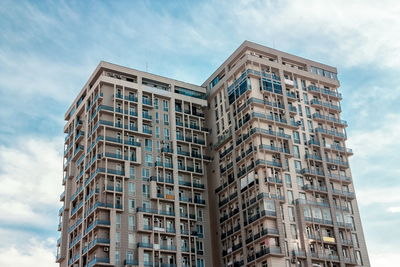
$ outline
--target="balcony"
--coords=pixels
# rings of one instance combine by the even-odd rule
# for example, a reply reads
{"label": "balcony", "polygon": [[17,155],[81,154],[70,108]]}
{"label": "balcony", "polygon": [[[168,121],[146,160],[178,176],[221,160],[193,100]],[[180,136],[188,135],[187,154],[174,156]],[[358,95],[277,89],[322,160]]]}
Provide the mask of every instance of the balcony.
{"label": "balcony", "polygon": [[353,199],[355,198],[355,193],[353,192],[347,191],[336,189],[332,189],[333,194],[334,194],[346,197]]}
{"label": "balcony", "polygon": [[142,98],[142,102],[143,104],[148,106],[152,106],[152,102],[151,99],[143,97]]}
{"label": "balcony", "polygon": [[85,235],[97,226],[99,225],[100,226],[110,226],[110,221],[106,220],[96,220],[90,224],[84,231],[84,233]]}
{"label": "balcony", "polygon": [[165,178],[161,176],[151,176],[150,179],[150,181],[155,181],[164,183],[168,183],[173,184],[174,182],[173,178]]}
{"label": "balcony", "polygon": [[96,258],[92,259],[88,264],[87,267],[91,267],[98,263],[105,263],[109,264],[110,263],[110,259],[108,258]]}
{"label": "balcony", "polygon": [[307,175],[313,175],[320,176],[324,176],[324,172],[320,170],[316,169],[312,169],[304,168],[301,171],[300,169],[300,174]]}
{"label": "balcony", "polygon": [[325,120],[331,122],[332,122],[340,126],[344,126],[343,127],[347,126],[347,122],[344,120],[339,119],[335,118],[336,117],[322,115],[318,113],[315,113],[312,115],[313,119]]}
{"label": "balcony", "polygon": [[306,191],[314,191],[323,192],[327,192],[327,188],[324,186],[317,186],[309,184],[305,184],[307,185],[302,186],[302,189]]}
{"label": "balcony", "polygon": [[289,149],[281,147],[279,147],[268,145],[263,144],[259,146],[259,149],[262,150],[267,150],[275,152],[280,152],[288,154],[290,154]]}
{"label": "balcony", "polygon": [[267,247],[269,248],[264,248],[260,250],[254,254],[254,253],[248,256],[247,259],[248,264],[256,259],[263,257],[264,255],[273,254],[277,254],[281,255],[282,254],[281,249],[280,247]]}
{"label": "balcony", "polygon": [[305,158],[308,159],[316,160],[321,161],[322,161],[322,157],[318,155],[314,154],[307,154],[309,153],[305,154]]}
{"label": "balcony", "polygon": [[170,216],[175,216],[175,212],[173,211],[159,210],[150,208],[138,207],[137,210],[137,212],[142,212],[156,214]]}
{"label": "balcony", "polygon": [[343,98],[341,94],[331,90],[324,88],[320,88],[314,85],[310,85],[309,87],[308,85],[308,91],[312,93],[320,93],[331,96],[335,97],[339,99]]}
{"label": "balcony", "polygon": [[127,95],[129,96],[125,96],[125,100],[126,100],[134,102],[138,102],[138,98],[136,96],[132,95]]}
{"label": "balcony", "polygon": [[143,126],[142,131],[144,132],[142,133],[149,134],[151,135],[152,134],[152,130],[148,127]]}
{"label": "balcony", "polygon": [[329,225],[333,225],[333,221],[331,220],[330,220],[319,218],[305,217],[305,221],[307,222],[311,222],[321,224]]}
{"label": "balcony", "polygon": [[262,237],[272,235],[277,236],[275,235],[279,235],[279,231],[277,229],[269,228],[264,228],[259,232],[251,236],[246,239],[246,244],[248,244],[261,238]]}
{"label": "balcony", "polygon": [[318,128],[315,128],[315,132],[319,132],[323,134],[334,136],[342,138],[347,138],[346,134],[336,131],[332,130],[328,130],[320,127],[316,127]]}
{"label": "balcony", "polygon": [[334,105],[328,102],[323,102],[315,98],[310,101],[311,106],[312,105],[314,105],[322,107],[326,107],[332,110],[337,111],[341,111],[341,107],[336,105]]}
{"label": "balcony", "polygon": [[339,165],[347,167],[349,167],[349,163],[345,161],[343,161],[339,159],[325,158],[325,161],[328,163],[332,164]]}
{"label": "balcony", "polygon": [[143,112],[142,115],[143,119],[150,120],[152,120],[152,116],[148,113]]}

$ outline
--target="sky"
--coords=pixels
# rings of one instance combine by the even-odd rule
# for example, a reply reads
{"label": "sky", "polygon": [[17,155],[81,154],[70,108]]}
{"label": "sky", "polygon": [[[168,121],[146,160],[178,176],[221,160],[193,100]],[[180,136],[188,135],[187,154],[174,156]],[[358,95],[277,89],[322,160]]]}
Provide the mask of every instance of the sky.
{"label": "sky", "polygon": [[0,7],[0,121],[0,238],[0,267],[25,267],[34,262],[44,267],[57,267],[55,262],[59,202],[61,192],[64,114],[98,64],[102,60],[201,85],[221,63],[246,39],[290,53],[337,67],[341,84],[340,91],[343,95],[342,118],[349,122],[347,146],[355,151],[350,161],[366,239],[372,266],[392,266],[400,251],[400,107],[400,1],[353,0],[239,1],[17,1],[2,0]]}

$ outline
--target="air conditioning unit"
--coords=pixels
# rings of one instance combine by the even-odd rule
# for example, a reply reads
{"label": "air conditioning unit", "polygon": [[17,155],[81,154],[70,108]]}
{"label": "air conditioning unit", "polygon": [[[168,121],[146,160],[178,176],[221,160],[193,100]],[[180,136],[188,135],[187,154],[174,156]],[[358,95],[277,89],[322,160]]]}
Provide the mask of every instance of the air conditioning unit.
{"label": "air conditioning unit", "polygon": [[331,168],[332,170],[336,170],[337,169],[336,166],[332,166]]}
{"label": "air conditioning unit", "polygon": [[103,250],[104,252],[108,252],[109,251],[109,247],[104,247]]}

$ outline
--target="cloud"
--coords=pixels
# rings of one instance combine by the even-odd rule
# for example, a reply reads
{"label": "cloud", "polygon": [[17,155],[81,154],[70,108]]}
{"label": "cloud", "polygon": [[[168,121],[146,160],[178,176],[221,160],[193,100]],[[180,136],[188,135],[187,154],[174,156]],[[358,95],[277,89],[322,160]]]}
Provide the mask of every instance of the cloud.
{"label": "cloud", "polygon": [[396,206],[394,207],[390,207],[386,210],[389,212],[394,213],[400,213],[400,206]]}
{"label": "cloud", "polygon": [[398,262],[398,253],[388,252],[376,253],[372,252],[371,254],[370,252],[370,260],[371,266],[384,267],[386,267],[395,266],[394,262]]}
{"label": "cloud", "polygon": [[57,191],[61,193],[62,169],[62,138],[42,139],[38,139],[27,136],[22,136],[15,142],[13,147],[0,146],[0,161],[2,164],[0,167],[0,205],[0,224],[10,225],[15,224],[25,227],[53,227],[56,220],[56,214],[51,214],[50,211],[55,211],[60,206]]}
{"label": "cloud", "polygon": [[50,267],[55,267],[59,265],[55,263],[55,257],[53,251],[55,251],[55,240],[51,239],[42,240],[42,241],[32,238],[19,243],[24,243],[22,251],[21,247],[13,245],[8,247],[2,248],[0,251],[0,266],[11,267],[29,267],[33,266]]}

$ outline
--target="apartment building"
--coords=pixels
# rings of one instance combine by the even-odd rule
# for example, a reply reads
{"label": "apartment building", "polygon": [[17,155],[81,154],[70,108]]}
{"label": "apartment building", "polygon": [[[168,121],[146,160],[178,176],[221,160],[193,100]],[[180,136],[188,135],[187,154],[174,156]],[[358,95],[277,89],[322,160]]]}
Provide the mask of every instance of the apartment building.
{"label": "apartment building", "polygon": [[65,190],[59,198],[64,204],[59,212],[61,237],[58,241],[57,262],[64,266],[211,266],[209,220],[207,182],[205,174],[206,165],[210,160],[205,153],[208,130],[205,126],[204,109],[207,105],[205,88],[107,63],[101,62],[66,114],[64,180]]}
{"label": "apartment building", "polygon": [[225,61],[202,86],[207,87],[209,107],[206,117],[212,130],[208,140],[211,144],[209,155],[214,158],[208,169],[208,181],[210,216],[215,221],[211,225],[212,243],[216,245],[213,261],[214,266],[252,266],[256,267],[277,266],[287,267],[292,266],[330,266],[369,266],[369,262],[347,157],[352,156],[352,150],[345,146],[347,123],[340,118],[342,96],[338,91],[339,83],[335,68],[246,41]]}
{"label": "apartment building", "polygon": [[66,114],[64,179],[65,191],[59,196],[64,205],[59,211],[61,236],[57,245],[57,262],[62,266],[159,266],[168,267],[205,266],[298,267],[302,266],[323,267],[370,266],[348,161],[353,152],[345,144],[347,123],[340,118],[342,95],[337,91],[340,85],[335,68],[246,41],[202,85],[198,86],[108,63],[101,62]]}

